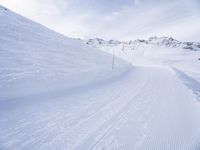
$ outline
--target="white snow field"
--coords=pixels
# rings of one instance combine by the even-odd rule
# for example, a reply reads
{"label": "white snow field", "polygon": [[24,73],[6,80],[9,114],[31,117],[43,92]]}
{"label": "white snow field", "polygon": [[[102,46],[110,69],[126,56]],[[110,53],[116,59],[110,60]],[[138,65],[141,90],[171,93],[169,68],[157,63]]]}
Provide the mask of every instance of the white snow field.
{"label": "white snow field", "polygon": [[[58,90],[58,88],[70,88],[91,83],[92,81],[104,79],[105,77],[109,78],[111,76],[112,56],[79,43],[69,38],[67,38],[42,26],[20,16],[1,6],[0,9],[0,77],[0,100],[10,99],[24,95],[29,95],[46,91],[51,91]],[[126,63],[117,59],[116,64],[120,74],[121,71],[126,71],[127,67]]]}
{"label": "white snow field", "polygon": [[[180,67],[173,66],[168,63],[163,63],[164,54],[154,53],[148,55],[149,60],[144,59],[144,55],[138,51],[137,65],[133,66],[117,58],[115,62],[115,69],[111,70],[112,62],[112,56],[65,37],[46,28],[38,24],[28,20],[8,10],[1,6],[0,9],[0,150],[115,150],[200,150],[200,103],[198,100],[200,85],[197,79],[198,75],[198,71],[194,70],[196,76],[189,76],[189,73]],[[182,64],[182,68],[187,68],[183,60],[177,59],[177,64]],[[194,58],[189,55],[188,62],[195,65],[199,61],[190,61]],[[180,59],[182,54],[178,57],[178,52],[174,49],[175,56]]]}

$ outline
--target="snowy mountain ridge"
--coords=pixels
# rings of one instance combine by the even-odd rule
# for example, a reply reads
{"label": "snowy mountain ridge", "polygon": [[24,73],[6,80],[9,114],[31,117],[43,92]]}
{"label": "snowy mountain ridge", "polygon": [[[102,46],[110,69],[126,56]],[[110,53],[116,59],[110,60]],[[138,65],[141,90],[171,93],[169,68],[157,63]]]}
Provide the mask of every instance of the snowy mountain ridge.
{"label": "snowy mountain ridge", "polygon": [[112,40],[108,40],[108,41],[98,38],[90,39],[86,40],[78,39],[76,40],[82,41],[80,42],[85,43],[94,47],[97,46],[116,46],[121,44],[126,45],[133,46],[138,43],[149,44],[156,45],[165,46],[173,48],[181,48],[186,49],[193,50],[195,51],[200,50],[200,43],[198,42],[182,42],[175,39],[171,37],[158,37],[154,36],[156,37],[151,37],[147,40],[140,39],[127,41]]}

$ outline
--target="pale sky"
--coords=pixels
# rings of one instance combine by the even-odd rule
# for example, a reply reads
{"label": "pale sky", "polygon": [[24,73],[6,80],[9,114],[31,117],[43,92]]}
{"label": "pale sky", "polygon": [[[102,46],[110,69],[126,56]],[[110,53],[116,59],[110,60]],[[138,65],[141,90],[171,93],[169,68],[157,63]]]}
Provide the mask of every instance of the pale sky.
{"label": "pale sky", "polygon": [[200,41],[200,0],[0,0],[0,4],[24,16],[42,24],[48,27],[69,37],[92,38],[98,37],[106,39],[133,40],[138,38],[145,39],[149,38],[151,36],[171,36],[180,40],[189,41]]}

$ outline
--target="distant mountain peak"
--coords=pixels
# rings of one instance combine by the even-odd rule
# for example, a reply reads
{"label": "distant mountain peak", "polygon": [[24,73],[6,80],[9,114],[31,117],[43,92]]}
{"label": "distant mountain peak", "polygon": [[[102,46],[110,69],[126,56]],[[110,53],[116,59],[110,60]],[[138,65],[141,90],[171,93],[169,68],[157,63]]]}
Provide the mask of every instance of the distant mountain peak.
{"label": "distant mountain peak", "polygon": [[82,42],[83,43],[85,43],[94,47],[103,46],[114,46],[122,44],[125,44],[132,45],[140,43],[145,44],[149,44],[161,46],[164,46],[172,48],[177,48],[179,47],[185,49],[193,50],[195,51],[200,50],[200,43],[198,42],[182,42],[173,38],[174,37],[166,37],[164,36],[160,37],[155,36],[151,37],[147,40],[142,39],[132,40],[128,41],[128,42],[116,40],[106,40],[98,38],[90,39],[86,40],[76,39],[74,40],[78,40]]}

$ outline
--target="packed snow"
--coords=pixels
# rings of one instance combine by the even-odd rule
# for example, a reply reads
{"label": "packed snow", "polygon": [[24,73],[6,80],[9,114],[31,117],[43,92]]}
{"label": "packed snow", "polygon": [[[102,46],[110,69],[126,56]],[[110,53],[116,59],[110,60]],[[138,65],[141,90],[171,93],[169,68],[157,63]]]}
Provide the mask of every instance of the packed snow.
{"label": "packed snow", "polygon": [[[95,39],[85,40],[68,38],[14,13],[0,5],[0,149],[5,150],[98,150],[185,150],[196,150],[200,149],[200,76],[200,59],[199,43],[185,42],[180,42],[174,39],[164,37],[160,38],[154,37],[147,40],[140,40],[125,42],[114,40],[107,41],[99,39]],[[114,68],[112,70],[113,59],[115,55]]]}

